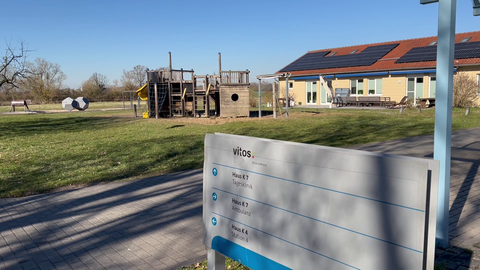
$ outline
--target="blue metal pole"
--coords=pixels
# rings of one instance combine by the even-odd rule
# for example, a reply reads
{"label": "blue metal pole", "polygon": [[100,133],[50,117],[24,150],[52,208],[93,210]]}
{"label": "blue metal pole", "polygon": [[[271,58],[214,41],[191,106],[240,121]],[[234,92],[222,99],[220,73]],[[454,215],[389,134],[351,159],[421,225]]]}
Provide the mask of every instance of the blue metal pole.
{"label": "blue metal pole", "polygon": [[449,239],[449,207],[451,147],[452,111],[453,87],[454,51],[455,41],[456,7],[457,0],[440,0],[439,5],[438,28],[437,67],[436,72],[437,79],[435,121],[434,146],[434,159],[440,161],[438,202],[437,215],[437,227],[436,238],[439,245],[444,248],[448,247]]}

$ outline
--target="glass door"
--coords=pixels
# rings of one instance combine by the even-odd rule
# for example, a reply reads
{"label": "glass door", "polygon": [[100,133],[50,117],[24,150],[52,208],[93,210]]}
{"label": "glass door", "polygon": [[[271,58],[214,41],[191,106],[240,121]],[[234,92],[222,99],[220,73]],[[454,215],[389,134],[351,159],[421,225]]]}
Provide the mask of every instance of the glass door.
{"label": "glass door", "polygon": [[311,82],[306,82],[306,104],[316,104],[317,102],[317,82],[315,81]]}
{"label": "glass door", "polygon": [[407,92],[408,100],[412,100],[412,98],[415,105],[416,103],[416,99],[418,98],[422,98],[423,96],[423,78],[411,77],[413,78],[408,78],[407,83]]}
{"label": "glass door", "polygon": [[436,77],[430,77],[430,88],[429,97],[431,98],[435,98],[436,96]]}

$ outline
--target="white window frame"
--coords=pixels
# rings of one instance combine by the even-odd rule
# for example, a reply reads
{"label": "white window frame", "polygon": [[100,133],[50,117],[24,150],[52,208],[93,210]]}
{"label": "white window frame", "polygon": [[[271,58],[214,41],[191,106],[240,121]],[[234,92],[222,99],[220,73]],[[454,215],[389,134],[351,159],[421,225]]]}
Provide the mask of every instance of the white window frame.
{"label": "white window frame", "polygon": [[[319,98],[319,94],[318,96],[319,90],[320,89],[318,89],[320,85],[318,81],[306,81],[305,87],[306,86],[305,90],[306,95],[305,96],[306,100],[305,101],[305,105],[314,105],[318,104]],[[315,102],[309,103],[308,96],[308,85],[311,84],[311,91],[312,99],[313,101],[313,96],[315,96]],[[315,85],[315,91],[313,91],[313,85]]]}
{"label": "white window frame", "polygon": [[[414,89],[413,104],[416,105],[417,97],[416,97],[418,88],[417,90],[418,79],[421,79],[422,81],[423,87],[425,87],[425,80],[423,75],[419,76],[417,76],[411,75],[413,76],[408,76],[406,79],[406,91],[405,93],[408,97],[408,80],[413,78],[414,80]],[[421,91],[423,91],[423,90],[422,88]],[[422,92],[422,96],[423,94],[423,92]],[[429,81],[430,83],[430,80]]]}
{"label": "white window frame", "polygon": [[[350,91],[352,88],[352,81],[355,81],[356,83],[356,92],[355,94],[351,93],[349,94],[352,96],[363,96],[365,92],[365,79],[361,78],[357,79],[351,79],[350,82]],[[358,91],[359,81],[362,81],[363,85],[363,90],[362,88],[363,93],[362,94],[358,94]],[[368,87],[368,84],[367,85]]]}
{"label": "white window frame", "polygon": [[293,82],[289,82],[289,88],[291,91],[294,87],[294,83]]}
{"label": "white window frame", "polygon": [[[383,94],[383,80],[382,83],[382,93],[377,93],[377,80],[382,80],[382,78],[369,78],[368,81],[367,87],[368,85],[367,93],[368,91],[367,95],[370,96],[382,96]],[[369,93],[370,89],[370,81],[373,80],[374,82],[374,89],[375,93],[373,94],[371,94]]]}
{"label": "white window frame", "polygon": [[[436,80],[436,76],[429,76],[429,90],[428,97],[431,97],[432,86],[431,82],[433,77],[434,79],[435,77],[435,82]],[[436,98],[436,93],[435,96]]]}

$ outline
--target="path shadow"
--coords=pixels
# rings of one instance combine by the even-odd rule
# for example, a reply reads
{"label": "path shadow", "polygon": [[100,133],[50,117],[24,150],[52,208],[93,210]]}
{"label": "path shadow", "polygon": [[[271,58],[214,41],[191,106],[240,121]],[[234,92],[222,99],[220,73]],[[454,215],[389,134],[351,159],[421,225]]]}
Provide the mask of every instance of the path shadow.
{"label": "path shadow", "polygon": [[[256,111],[250,111],[250,113],[249,117],[253,117],[251,118],[257,117],[258,119],[259,115],[259,111],[258,110]],[[265,111],[263,109],[261,113],[262,117],[267,116],[273,115],[273,111]]]}
{"label": "path shadow", "polygon": [[[73,190],[27,197],[0,200],[0,219],[0,234],[4,240],[0,239],[0,259],[5,265],[0,264],[0,268],[25,267],[48,259],[57,268],[71,265],[79,261],[86,265],[84,258],[94,258],[108,252],[121,259],[114,263],[110,260],[110,266],[118,266],[127,269],[131,268],[132,260],[124,259],[128,256],[134,256],[135,250],[144,249],[141,253],[149,258],[152,265],[160,266],[164,264],[164,269],[174,269],[203,259],[203,247],[198,236],[201,236],[202,194],[202,171],[197,170],[108,185],[104,187],[95,186],[80,190]],[[181,262],[174,260],[168,256],[164,245],[158,244],[163,241],[173,248],[186,250],[192,247],[181,247],[175,238],[190,239],[195,253]],[[145,263],[144,258],[137,258],[139,262]],[[99,259],[91,263],[103,263]],[[193,218],[199,222],[188,222]],[[196,232],[195,236],[190,234]]]}

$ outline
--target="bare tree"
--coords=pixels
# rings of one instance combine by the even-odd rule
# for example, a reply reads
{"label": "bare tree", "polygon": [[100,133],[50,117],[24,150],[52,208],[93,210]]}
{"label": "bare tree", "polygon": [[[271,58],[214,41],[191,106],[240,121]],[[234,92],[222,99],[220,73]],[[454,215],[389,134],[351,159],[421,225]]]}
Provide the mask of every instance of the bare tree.
{"label": "bare tree", "polygon": [[6,49],[5,54],[2,58],[0,64],[0,88],[5,85],[16,87],[17,80],[23,77],[25,72],[26,64],[26,58],[29,51],[26,44],[24,41],[19,41],[18,47],[12,47],[11,44],[6,42]]}
{"label": "bare tree", "polygon": [[43,101],[51,101],[57,96],[59,91],[62,87],[62,82],[68,77],[62,72],[59,64],[49,62],[44,59],[40,58],[36,58],[34,62],[27,62],[26,64],[25,77],[22,81],[24,88],[31,91],[37,98]]}
{"label": "bare tree", "polygon": [[146,82],[146,72],[147,68],[146,67],[141,65],[138,65],[133,68],[133,70],[128,70],[130,71],[123,70],[123,74],[121,80],[123,86],[124,86],[125,90],[129,91],[136,90],[143,86]]}
{"label": "bare tree", "polygon": [[454,79],[453,90],[453,107],[464,107],[462,108],[471,107],[474,105],[474,101],[478,98],[478,93],[479,87],[475,79],[467,74],[463,73],[458,73],[460,74],[455,75]]}
{"label": "bare tree", "polygon": [[84,96],[88,98],[93,100],[93,99],[97,100],[104,95],[104,94],[107,89],[108,84],[109,82],[107,77],[106,76],[99,73],[93,73],[91,77],[86,81],[82,84],[82,91]]}

